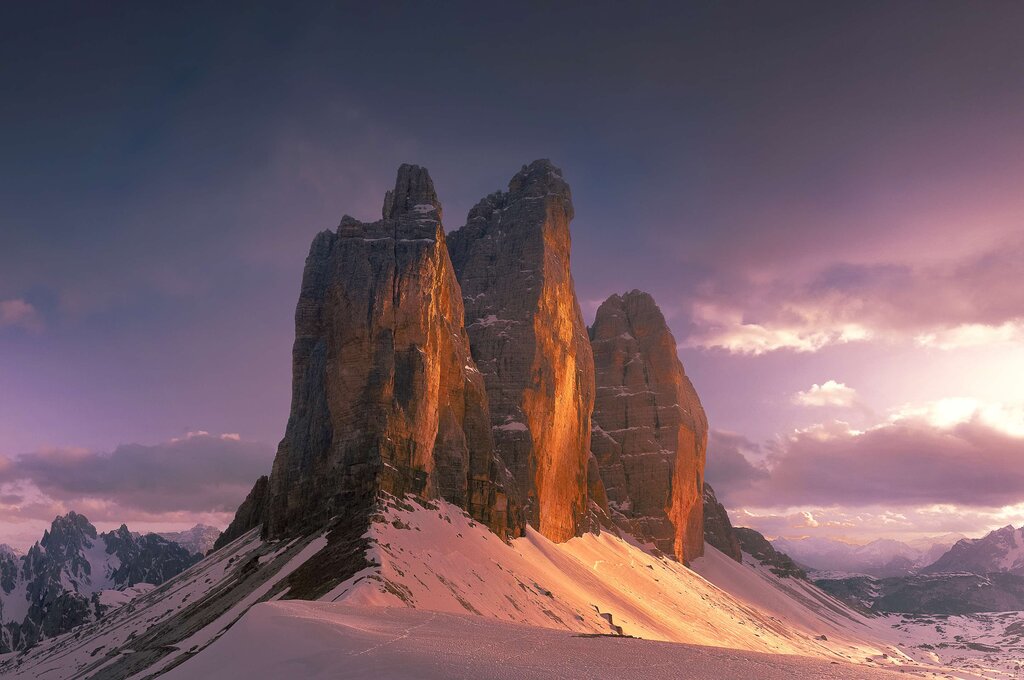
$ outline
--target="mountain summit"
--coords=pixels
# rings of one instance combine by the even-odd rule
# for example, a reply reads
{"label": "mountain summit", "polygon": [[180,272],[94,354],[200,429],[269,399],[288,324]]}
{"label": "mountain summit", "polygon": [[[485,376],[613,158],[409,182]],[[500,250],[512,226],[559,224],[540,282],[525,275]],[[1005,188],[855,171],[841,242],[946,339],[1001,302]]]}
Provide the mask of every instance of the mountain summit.
{"label": "mountain summit", "polygon": [[513,475],[526,521],[550,539],[562,542],[582,532],[588,506],[587,471],[590,449],[590,421],[594,398],[594,370],[592,353],[570,270],[571,239],[569,225],[574,213],[570,190],[559,169],[546,160],[538,160],[522,168],[509,182],[508,191],[490,194],[471,209],[465,226],[449,235],[449,249],[465,302],[466,323],[474,358],[485,380],[497,453]]}
{"label": "mountain summit", "polygon": [[461,507],[501,535],[518,530],[509,520],[506,472],[495,458],[484,381],[471,355],[460,289],[446,249],[440,204],[426,169],[404,164],[384,201],[381,220],[367,224],[345,215],[337,229],[316,235],[307,258],[296,313],[291,414],[267,483],[256,483],[262,498],[251,498],[217,545],[222,545],[258,524],[267,538],[303,535],[323,527],[340,514],[365,524],[380,494],[441,498]]}

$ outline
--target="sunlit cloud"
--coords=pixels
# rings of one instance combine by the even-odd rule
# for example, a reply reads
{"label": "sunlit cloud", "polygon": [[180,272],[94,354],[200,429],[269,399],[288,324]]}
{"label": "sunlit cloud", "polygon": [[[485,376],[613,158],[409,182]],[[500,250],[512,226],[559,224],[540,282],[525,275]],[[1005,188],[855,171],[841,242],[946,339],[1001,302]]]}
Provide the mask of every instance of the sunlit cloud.
{"label": "sunlit cloud", "polygon": [[783,322],[758,323],[745,321],[742,311],[712,304],[695,304],[692,319],[698,330],[690,334],[682,346],[724,349],[730,353],[757,355],[784,349],[800,352],[815,352],[827,346],[865,340],[871,336],[867,329],[855,323],[834,323],[820,318],[806,309],[790,308],[791,319]]}
{"label": "sunlit cloud", "polygon": [[833,380],[829,380],[821,384],[813,384],[809,389],[796,393],[793,398],[793,403],[803,406],[818,407],[839,407],[848,408],[854,406],[857,400],[857,392],[843,383]]}
{"label": "sunlit cloud", "polygon": [[1024,242],[1018,238],[987,252],[969,254],[939,262],[914,263],[914,253],[894,254],[893,261],[873,264],[830,263],[812,272],[784,271],[771,274],[734,272],[733,279],[713,278],[700,285],[690,303],[690,331],[682,338],[681,346],[723,350],[738,354],[759,355],[774,351],[815,352],[830,346],[856,342],[905,343],[913,346],[949,350],[1020,343],[1024,336],[1024,289],[1017,284],[1024,275]]}
{"label": "sunlit cloud", "polygon": [[1012,343],[1018,343],[1024,340],[1024,320],[1013,320],[997,325],[975,324],[963,324],[955,327],[922,334],[915,337],[917,344],[923,347],[931,347],[946,350]]}
{"label": "sunlit cloud", "polygon": [[[784,536],[819,535],[864,537],[946,531],[975,532],[1024,521],[1024,404],[987,403],[965,397],[899,406],[873,424],[858,429],[841,420],[831,420],[798,429],[760,445],[736,436],[711,435],[708,455],[725,455],[729,465],[708,467],[708,477],[720,499],[748,525]],[[855,403],[855,396],[846,392],[835,381],[827,390],[822,385],[800,393],[815,403]],[[832,400],[830,393],[843,395]]]}

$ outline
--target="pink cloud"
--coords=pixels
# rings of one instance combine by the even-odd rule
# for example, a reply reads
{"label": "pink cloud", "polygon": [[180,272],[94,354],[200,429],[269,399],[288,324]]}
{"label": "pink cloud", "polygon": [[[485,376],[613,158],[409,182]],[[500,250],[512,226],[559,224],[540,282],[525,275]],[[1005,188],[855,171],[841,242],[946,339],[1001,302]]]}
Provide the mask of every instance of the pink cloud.
{"label": "pink cloud", "polygon": [[34,306],[22,299],[17,298],[13,299],[0,300],[0,327],[16,327],[32,332],[41,332],[43,328],[42,318]]}

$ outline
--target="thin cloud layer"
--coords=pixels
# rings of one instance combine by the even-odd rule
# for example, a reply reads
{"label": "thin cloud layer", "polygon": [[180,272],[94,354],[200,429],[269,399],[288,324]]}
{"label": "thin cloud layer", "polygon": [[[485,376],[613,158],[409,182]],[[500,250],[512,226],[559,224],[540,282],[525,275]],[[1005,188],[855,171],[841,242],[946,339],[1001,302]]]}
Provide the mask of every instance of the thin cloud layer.
{"label": "thin cloud layer", "polygon": [[43,450],[11,458],[0,458],[0,488],[9,489],[12,500],[19,497],[16,489],[27,489],[22,503],[11,503],[7,511],[24,516],[30,505],[39,506],[44,518],[53,516],[51,506],[57,504],[86,512],[87,507],[110,509],[114,508],[125,516],[144,514],[232,512],[245,496],[256,478],[269,471],[274,450],[267,445],[239,440],[235,435],[215,436],[204,433],[193,433],[183,438],[155,445],[130,444],[119,446],[110,454],[70,448]]}

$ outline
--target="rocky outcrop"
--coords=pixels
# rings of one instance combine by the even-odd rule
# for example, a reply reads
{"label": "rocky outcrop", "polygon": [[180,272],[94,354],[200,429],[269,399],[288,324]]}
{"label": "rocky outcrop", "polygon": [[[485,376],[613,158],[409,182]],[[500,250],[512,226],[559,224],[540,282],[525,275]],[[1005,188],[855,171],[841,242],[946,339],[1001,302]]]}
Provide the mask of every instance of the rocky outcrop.
{"label": "rocky outcrop", "polygon": [[24,649],[101,616],[108,608],[106,591],[124,591],[140,584],[158,585],[198,562],[200,557],[155,534],[134,534],[124,525],[114,531],[100,534],[83,515],[71,512],[54,520],[49,530],[22,557],[6,551],[0,553],[0,653]]}
{"label": "rocky outcrop", "polygon": [[587,477],[594,384],[592,354],[570,271],[570,221],[574,215],[570,191],[559,170],[545,159],[524,167],[510,182],[508,191],[495,193],[482,200],[470,211],[466,226],[449,235],[448,244],[465,303],[465,319],[474,358],[486,384],[496,451],[515,479],[526,520],[553,541],[564,541],[581,532],[587,510]]}
{"label": "rocky outcrop", "polygon": [[776,550],[764,536],[755,530],[737,526],[734,530],[743,552],[748,554],[761,563],[769,568],[772,573],[783,578],[795,578],[807,580],[807,574],[786,554]]}
{"label": "rocky outcrop", "polygon": [[600,307],[590,331],[596,371],[597,394],[593,416],[592,448],[597,459],[613,516],[628,532],[685,562],[703,554],[703,480],[708,427],[706,417],[696,393],[679,360],[674,339],[659,308],[649,294],[637,291],[611,296]]}
{"label": "rocky outcrop", "polygon": [[267,484],[266,506],[225,533],[229,539],[260,519],[265,537],[274,538],[303,534],[327,526],[333,517],[367,515],[382,493],[444,499],[463,508],[502,536],[516,530],[514,521],[510,526],[504,468],[495,460],[483,377],[472,359],[465,329],[462,296],[446,249],[441,207],[426,169],[404,164],[399,170],[394,190],[386,194],[381,220],[367,224],[345,215],[336,231],[323,231],[314,240],[307,259],[295,317],[296,335],[293,351],[293,388],[290,418]]}
{"label": "rocky outcrop", "polygon": [[251,530],[262,525],[265,519],[268,499],[269,478],[265,475],[258,478],[252,489],[237,510],[233,520],[214,542],[213,549],[218,550]]}
{"label": "rocky outcrop", "polygon": [[705,544],[709,544],[738,562],[742,562],[742,552],[741,547],[727,512],[724,507],[718,500],[711,485],[705,482],[703,494],[703,523]]}
{"label": "rocky outcrop", "polygon": [[930,565],[923,568],[922,573],[962,573],[985,574],[997,572],[1009,572],[1024,576],[1024,527],[1017,529],[1009,525],[993,531],[980,539],[963,539],[954,544],[950,549]]}

